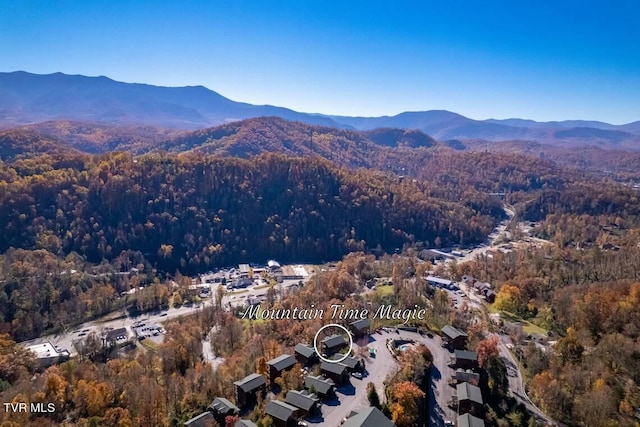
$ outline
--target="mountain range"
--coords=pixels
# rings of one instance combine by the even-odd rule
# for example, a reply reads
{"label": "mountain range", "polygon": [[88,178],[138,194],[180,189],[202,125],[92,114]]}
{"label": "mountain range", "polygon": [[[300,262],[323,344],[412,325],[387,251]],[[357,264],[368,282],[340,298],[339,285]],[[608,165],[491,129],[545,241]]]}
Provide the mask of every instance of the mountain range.
{"label": "mountain range", "polygon": [[592,121],[571,120],[554,122],[539,122],[524,119],[488,120],[474,120],[452,112],[441,110],[414,112],[404,112],[394,116],[374,117],[353,117],[303,113],[285,108],[268,105],[255,105],[234,101],[202,86],[176,87],[162,87],[143,84],[118,82],[103,76],[91,77],[58,73],[42,75],[19,71],[0,74],[0,127],[7,128],[54,121],[90,122],[102,125],[130,126],[167,134],[179,130],[195,130],[255,117],[272,116],[313,125],[318,125],[340,129],[363,130],[367,131],[382,128],[417,129],[438,140],[530,141],[566,147],[589,145],[630,150],[640,150],[640,121],[621,125]]}

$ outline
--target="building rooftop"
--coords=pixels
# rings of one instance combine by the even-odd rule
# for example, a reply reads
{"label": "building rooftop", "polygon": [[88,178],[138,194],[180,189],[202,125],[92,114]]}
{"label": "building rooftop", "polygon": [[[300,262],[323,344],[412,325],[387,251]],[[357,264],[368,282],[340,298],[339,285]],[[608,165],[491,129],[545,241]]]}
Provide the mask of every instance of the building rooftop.
{"label": "building rooftop", "polygon": [[311,346],[304,344],[301,343],[296,345],[294,349],[296,353],[297,353],[307,358],[309,358],[315,355],[315,349]]}
{"label": "building rooftop", "polygon": [[277,371],[281,371],[285,369],[289,368],[295,365],[296,361],[294,356],[285,354],[266,362],[269,366],[273,366]]}
{"label": "building rooftop", "polygon": [[391,420],[385,417],[383,413],[378,409],[374,407],[370,407],[355,411],[350,415],[342,426],[345,427],[393,427],[394,425]]}
{"label": "building rooftop", "polygon": [[369,329],[370,327],[370,319],[368,318],[364,318],[366,319],[361,319],[350,323],[349,325],[351,326],[358,331],[364,331]]}
{"label": "building rooftop", "polygon": [[298,408],[287,403],[277,400],[271,400],[267,405],[265,409],[265,413],[271,416],[272,418],[285,421],[298,411]]}
{"label": "building rooftop", "polygon": [[328,348],[332,348],[340,346],[348,344],[347,343],[347,342],[343,335],[335,334],[322,339],[321,343]]}
{"label": "building rooftop", "polygon": [[235,385],[240,388],[245,392],[253,391],[265,385],[266,381],[265,377],[259,374],[255,373],[249,375],[241,380],[234,382],[234,386]]}
{"label": "building rooftop", "polygon": [[454,340],[460,337],[467,337],[466,333],[452,326],[448,325],[447,325],[442,328],[441,332],[450,339]]}
{"label": "building rooftop", "polygon": [[257,427],[257,425],[251,421],[250,420],[242,419],[236,423],[235,427]]}
{"label": "building rooftop", "polygon": [[475,351],[461,350],[455,350],[454,355],[457,361],[458,360],[462,360],[477,361],[477,354]]}
{"label": "building rooftop", "polygon": [[[358,358],[348,356],[343,360],[338,363],[346,365],[349,369],[354,369],[358,366],[359,362]],[[336,354],[331,357],[332,360],[338,360],[345,356],[341,354]]]}
{"label": "building rooftop", "polygon": [[59,352],[55,348],[50,342],[43,343],[29,346],[26,348],[35,354],[36,358],[41,359],[59,356]]}
{"label": "building rooftop", "polygon": [[225,398],[221,397],[216,397],[208,407],[213,411],[222,414],[227,414],[231,412],[237,414],[241,410],[231,402]]}
{"label": "building rooftop", "polygon": [[187,427],[207,427],[213,424],[216,421],[211,413],[207,411],[185,422],[184,425]]}
{"label": "building rooftop", "polygon": [[286,403],[290,404],[306,411],[309,411],[318,401],[318,397],[314,394],[310,394],[305,391],[290,390],[287,394],[285,399]]}
{"label": "building rooftop", "polygon": [[305,377],[305,387],[309,388],[313,387],[318,393],[325,394],[329,393],[332,387],[336,387],[332,380],[324,378],[321,376],[316,376],[309,375]]}
{"label": "building rooftop", "polygon": [[457,425],[459,427],[485,427],[485,423],[483,419],[478,418],[468,413],[465,414],[460,416],[459,415]]}
{"label": "building rooftop", "polygon": [[466,382],[458,384],[456,388],[458,401],[467,400],[480,404],[483,404],[483,401],[481,391],[479,387],[470,384]]}
{"label": "building rooftop", "polygon": [[453,281],[446,279],[434,276],[427,276],[426,280],[429,282],[438,283],[438,284],[447,285],[447,286],[453,284]]}
{"label": "building rooftop", "polygon": [[341,375],[346,371],[347,367],[345,364],[341,363],[331,363],[323,361],[321,364],[321,370],[323,371]]}

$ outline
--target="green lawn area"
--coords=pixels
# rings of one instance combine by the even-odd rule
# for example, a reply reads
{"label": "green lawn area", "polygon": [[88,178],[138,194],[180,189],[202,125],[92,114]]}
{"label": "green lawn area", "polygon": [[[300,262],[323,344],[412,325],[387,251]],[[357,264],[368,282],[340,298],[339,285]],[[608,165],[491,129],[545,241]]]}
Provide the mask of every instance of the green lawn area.
{"label": "green lawn area", "polygon": [[376,291],[380,296],[385,296],[393,294],[393,286],[391,285],[388,285],[384,286],[377,286]]}
{"label": "green lawn area", "polygon": [[527,334],[535,334],[540,335],[547,336],[548,331],[512,313],[504,311],[498,310],[494,307],[494,304],[487,305],[487,307],[490,313],[496,313],[500,314],[501,319],[505,321],[522,324],[523,332]]}
{"label": "green lawn area", "polygon": [[146,338],[140,342],[146,348],[149,350],[156,352],[158,349],[158,344],[154,341],[148,338]]}

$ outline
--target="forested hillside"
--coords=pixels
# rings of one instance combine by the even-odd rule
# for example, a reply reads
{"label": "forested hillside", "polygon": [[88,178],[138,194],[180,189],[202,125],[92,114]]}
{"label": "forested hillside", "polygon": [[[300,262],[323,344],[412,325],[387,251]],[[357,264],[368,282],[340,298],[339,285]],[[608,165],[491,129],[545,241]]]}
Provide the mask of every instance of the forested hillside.
{"label": "forested hillside", "polygon": [[139,251],[161,270],[171,272],[177,269],[190,273],[246,260],[262,260],[273,257],[286,261],[315,261],[335,259],[350,251],[379,246],[388,251],[417,242],[437,246],[480,242],[497,220],[488,214],[495,211],[495,201],[478,196],[477,207],[444,201],[432,196],[428,186],[367,171],[349,172],[335,168],[326,161],[266,155],[248,160],[215,157],[150,155],[136,159],[127,154],[113,154],[100,157],[36,158],[17,162],[1,169],[0,196],[1,252],[13,247],[29,249],[43,248],[61,256],[77,251],[93,263],[113,259],[126,250]]}

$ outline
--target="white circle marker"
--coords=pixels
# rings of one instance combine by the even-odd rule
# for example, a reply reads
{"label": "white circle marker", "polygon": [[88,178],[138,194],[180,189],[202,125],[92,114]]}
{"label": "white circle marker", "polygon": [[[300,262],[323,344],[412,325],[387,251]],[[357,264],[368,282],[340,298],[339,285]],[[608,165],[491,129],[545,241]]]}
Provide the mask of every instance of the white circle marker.
{"label": "white circle marker", "polygon": [[[350,354],[352,350],[353,342],[351,335],[347,329],[343,326],[338,324],[327,324],[318,330],[314,338],[313,346],[320,359],[328,363],[339,363],[346,359]],[[349,338],[349,350],[342,358],[335,360],[328,359],[322,356],[322,352],[318,350],[317,341],[320,333],[325,329],[330,327],[336,327],[343,330]]]}

